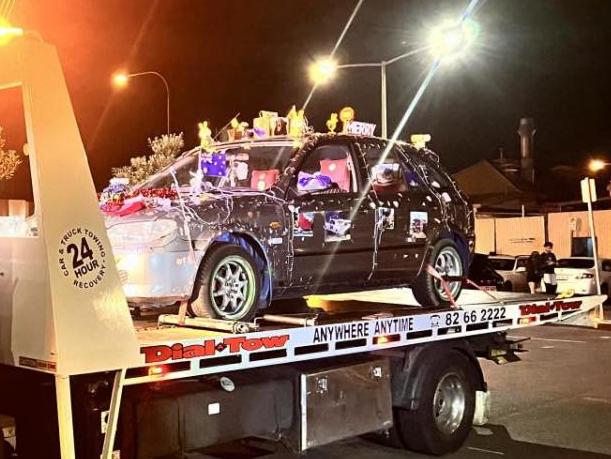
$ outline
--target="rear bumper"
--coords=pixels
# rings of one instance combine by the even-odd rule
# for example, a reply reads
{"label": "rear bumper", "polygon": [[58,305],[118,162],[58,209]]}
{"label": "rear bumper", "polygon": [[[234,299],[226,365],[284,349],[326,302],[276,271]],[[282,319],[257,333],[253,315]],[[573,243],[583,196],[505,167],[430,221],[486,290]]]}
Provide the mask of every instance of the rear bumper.
{"label": "rear bumper", "polygon": [[561,280],[557,279],[557,289],[559,292],[565,290],[573,290],[577,294],[585,294],[583,295],[596,294],[597,292],[596,283],[593,277],[592,279],[568,280]]}

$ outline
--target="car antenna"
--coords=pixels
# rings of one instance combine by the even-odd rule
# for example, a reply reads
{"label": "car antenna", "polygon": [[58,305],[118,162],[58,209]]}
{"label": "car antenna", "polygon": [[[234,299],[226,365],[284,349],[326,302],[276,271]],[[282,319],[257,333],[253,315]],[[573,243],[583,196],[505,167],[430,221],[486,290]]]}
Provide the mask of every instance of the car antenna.
{"label": "car antenna", "polygon": [[226,123],[216,134],[213,139],[213,140],[217,140],[220,134],[227,130],[228,127],[230,126],[233,119],[237,119],[240,115],[239,111],[237,114],[230,118],[229,122]]}

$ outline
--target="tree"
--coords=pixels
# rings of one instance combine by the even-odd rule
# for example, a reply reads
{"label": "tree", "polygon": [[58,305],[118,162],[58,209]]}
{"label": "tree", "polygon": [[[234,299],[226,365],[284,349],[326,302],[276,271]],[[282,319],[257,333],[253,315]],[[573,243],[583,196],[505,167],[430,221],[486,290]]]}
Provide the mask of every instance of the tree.
{"label": "tree", "polygon": [[5,150],[6,140],[3,134],[3,128],[4,127],[0,126],[0,180],[10,180],[14,175],[17,169],[22,162],[22,160],[18,154],[13,150]]}
{"label": "tree", "polygon": [[127,178],[130,185],[134,185],[143,181],[149,177],[172,163],[184,147],[183,132],[179,134],[170,134],[148,139],[148,144],[153,153],[147,156],[141,156],[131,157],[129,165],[111,169],[113,177]]}

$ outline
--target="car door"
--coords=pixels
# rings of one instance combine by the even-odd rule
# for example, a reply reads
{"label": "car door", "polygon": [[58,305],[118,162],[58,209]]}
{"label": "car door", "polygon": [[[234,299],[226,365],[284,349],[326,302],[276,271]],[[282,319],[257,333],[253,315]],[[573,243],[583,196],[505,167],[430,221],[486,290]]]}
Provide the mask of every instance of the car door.
{"label": "car door", "polygon": [[288,194],[288,211],[291,215],[292,224],[291,239],[293,256],[291,278],[291,285],[304,287],[311,291],[320,291],[329,286],[354,284],[360,287],[368,277],[371,271],[372,234],[374,213],[368,205],[369,201],[361,198],[362,187],[358,159],[348,141],[334,140],[320,145],[305,153],[301,163],[296,169]]}
{"label": "car door", "polygon": [[427,228],[435,213],[434,207],[439,202],[430,196],[422,180],[416,172],[414,166],[409,163],[401,151],[401,147],[396,145],[385,153],[387,142],[373,141],[360,146],[366,159],[372,200],[375,204],[374,229],[374,254],[376,269],[373,279],[382,282],[405,282],[420,269],[422,256],[427,240]]}

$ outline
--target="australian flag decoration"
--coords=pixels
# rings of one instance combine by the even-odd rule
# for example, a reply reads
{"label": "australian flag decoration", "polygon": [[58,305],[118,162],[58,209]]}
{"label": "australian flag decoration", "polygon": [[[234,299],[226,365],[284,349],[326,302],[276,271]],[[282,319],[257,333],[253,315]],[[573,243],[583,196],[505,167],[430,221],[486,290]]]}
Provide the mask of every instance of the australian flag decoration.
{"label": "australian flag decoration", "polygon": [[226,150],[221,150],[223,151],[213,153],[210,155],[202,156],[201,162],[200,166],[204,176],[215,177],[227,177],[227,171]]}

